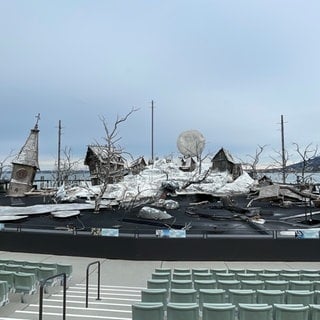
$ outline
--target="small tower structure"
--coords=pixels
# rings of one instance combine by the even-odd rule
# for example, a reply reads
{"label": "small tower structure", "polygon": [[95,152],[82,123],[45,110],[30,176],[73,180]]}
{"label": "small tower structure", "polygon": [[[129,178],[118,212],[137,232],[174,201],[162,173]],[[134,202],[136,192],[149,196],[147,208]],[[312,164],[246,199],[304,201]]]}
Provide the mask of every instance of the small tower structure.
{"label": "small tower structure", "polygon": [[40,118],[40,114],[38,114],[36,123],[34,127],[31,131],[24,145],[17,156],[12,162],[12,173],[10,181],[9,188],[7,194],[8,196],[17,197],[25,196],[27,192],[30,192],[33,187],[33,183],[37,170],[39,170],[38,157],[38,137],[39,131],[38,126],[38,122]]}

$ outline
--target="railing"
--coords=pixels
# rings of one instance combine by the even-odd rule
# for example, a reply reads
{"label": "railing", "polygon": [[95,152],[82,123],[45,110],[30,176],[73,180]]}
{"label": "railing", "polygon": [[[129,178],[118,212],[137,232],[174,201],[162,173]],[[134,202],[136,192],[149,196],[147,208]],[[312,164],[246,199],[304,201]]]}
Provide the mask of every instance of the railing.
{"label": "railing", "polygon": [[86,275],[86,308],[88,308],[88,304],[89,290],[89,272],[90,266],[95,265],[93,264],[98,264],[98,276],[97,293],[97,299],[95,300],[101,300],[100,297],[100,261],[96,261],[91,263],[87,266]]}
{"label": "railing", "polygon": [[39,320],[42,320],[43,308],[43,295],[44,287],[47,282],[48,281],[52,279],[57,278],[63,277],[63,320],[67,319],[66,318],[66,273],[62,273],[50,277],[42,281],[41,282],[40,286],[39,301]]}

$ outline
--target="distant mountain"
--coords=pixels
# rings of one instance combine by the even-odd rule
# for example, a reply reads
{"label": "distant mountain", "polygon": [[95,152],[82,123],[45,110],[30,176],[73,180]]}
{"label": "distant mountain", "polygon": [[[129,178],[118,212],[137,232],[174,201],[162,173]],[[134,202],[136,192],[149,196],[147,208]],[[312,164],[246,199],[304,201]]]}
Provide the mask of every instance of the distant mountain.
{"label": "distant mountain", "polygon": [[[319,172],[320,170],[320,156],[319,156],[308,160],[306,164],[305,170],[309,172]],[[301,170],[303,167],[303,162],[300,162],[287,166],[287,170],[290,171],[301,171]]]}

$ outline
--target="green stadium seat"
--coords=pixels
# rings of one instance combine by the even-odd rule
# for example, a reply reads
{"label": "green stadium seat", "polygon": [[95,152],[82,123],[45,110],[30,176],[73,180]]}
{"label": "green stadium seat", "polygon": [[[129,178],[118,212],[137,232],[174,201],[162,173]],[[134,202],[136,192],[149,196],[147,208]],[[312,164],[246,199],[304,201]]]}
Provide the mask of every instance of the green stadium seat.
{"label": "green stadium seat", "polygon": [[222,289],[200,289],[199,292],[199,306],[201,311],[202,309],[202,307],[204,303],[226,303],[226,291]]}
{"label": "green stadium seat", "polygon": [[151,303],[143,302],[139,302],[141,303],[136,303],[132,305],[132,320],[163,320],[164,318],[164,305],[161,303],[155,303],[149,302]]}
{"label": "green stadium seat", "polygon": [[[199,305],[196,303],[175,303],[169,302],[167,306],[167,320],[198,320],[199,318]],[[149,320],[154,320],[151,318],[149,318]]]}
{"label": "green stadium seat", "polygon": [[258,288],[257,293],[257,303],[263,304],[263,303],[267,304],[271,304],[271,305],[276,303],[280,304],[284,304],[285,302],[285,291],[279,290],[259,290]]}
{"label": "green stadium seat", "polygon": [[241,320],[271,320],[272,318],[273,309],[272,305],[262,304],[246,304],[240,303],[238,306],[238,319]]}
{"label": "green stadium seat", "polygon": [[234,320],[235,318],[235,314],[236,306],[230,303],[216,304],[204,303],[202,307],[202,320],[211,320],[215,319],[220,320]]}
{"label": "green stadium seat", "polygon": [[197,301],[197,291],[194,289],[171,289],[170,294],[170,302],[175,303],[196,303]]}
{"label": "green stadium seat", "polygon": [[294,305],[290,304],[274,304],[274,315],[273,319],[276,320],[308,320],[309,314],[309,306],[305,306],[297,304]]}

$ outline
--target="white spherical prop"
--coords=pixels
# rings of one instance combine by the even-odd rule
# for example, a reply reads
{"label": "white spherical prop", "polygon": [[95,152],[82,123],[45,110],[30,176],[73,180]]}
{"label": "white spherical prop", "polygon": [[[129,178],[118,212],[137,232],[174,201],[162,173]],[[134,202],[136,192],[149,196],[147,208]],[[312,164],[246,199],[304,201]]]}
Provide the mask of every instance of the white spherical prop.
{"label": "white spherical prop", "polygon": [[179,136],[177,140],[177,146],[181,154],[188,157],[192,157],[201,155],[205,146],[205,139],[201,133],[199,131],[195,130],[187,130],[189,131],[182,132]]}

